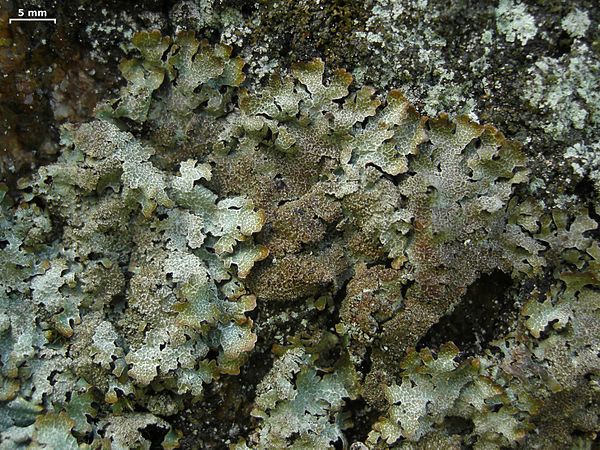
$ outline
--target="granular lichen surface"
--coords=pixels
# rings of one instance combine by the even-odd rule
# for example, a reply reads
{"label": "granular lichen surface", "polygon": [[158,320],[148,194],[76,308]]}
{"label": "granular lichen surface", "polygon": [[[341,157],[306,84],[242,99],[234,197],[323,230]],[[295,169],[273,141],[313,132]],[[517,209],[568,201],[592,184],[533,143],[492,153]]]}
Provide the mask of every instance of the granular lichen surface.
{"label": "granular lichen surface", "polygon": [[[48,1],[61,19],[77,16],[79,21],[57,27],[64,36],[95,36],[90,45],[71,39],[78,65],[53,67],[63,72],[30,85],[22,66],[44,73],[44,47],[65,55],[58,35],[43,27],[43,44],[17,27],[0,29],[0,62],[6,69],[7,88],[2,88],[4,133],[0,191],[0,442],[1,448],[232,448],[341,448],[364,449],[397,448],[594,448],[598,444],[600,387],[600,259],[598,203],[598,7],[586,2],[569,3],[502,0],[489,5],[452,2],[448,9],[429,1],[311,2],[182,1],[159,6],[149,1],[144,10],[82,2],[76,13]],[[43,133],[31,137],[18,125],[42,127]],[[37,123],[26,110],[29,104],[45,117]]]}

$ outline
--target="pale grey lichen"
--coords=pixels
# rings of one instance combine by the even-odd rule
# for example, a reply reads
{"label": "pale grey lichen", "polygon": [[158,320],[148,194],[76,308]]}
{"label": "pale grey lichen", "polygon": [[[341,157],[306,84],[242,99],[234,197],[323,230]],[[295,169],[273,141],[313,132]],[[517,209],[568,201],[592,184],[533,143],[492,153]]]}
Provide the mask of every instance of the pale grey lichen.
{"label": "pale grey lichen", "polygon": [[556,140],[565,140],[571,129],[584,130],[588,135],[591,130],[589,127],[597,126],[600,122],[600,102],[599,85],[600,61],[595,53],[584,43],[576,47],[571,54],[559,58],[541,57],[529,70],[527,88],[523,93],[523,100],[528,102],[540,111],[539,126]]}
{"label": "pale grey lichen", "polygon": [[589,16],[587,11],[576,8],[561,20],[561,24],[562,28],[571,36],[575,38],[582,38],[586,33],[591,23]]}
{"label": "pale grey lichen", "polygon": [[500,0],[496,12],[496,21],[498,30],[503,34],[508,42],[513,43],[518,39],[522,46],[537,35],[537,28],[534,17],[529,13],[526,4],[518,0],[516,3],[512,0]]}
{"label": "pale grey lichen", "polygon": [[594,180],[598,180],[600,167],[600,142],[595,142],[587,146],[585,143],[577,143],[567,149],[564,155],[571,162],[571,166],[574,172],[580,176],[588,176]]}
{"label": "pale grey lichen", "polygon": [[356,374],[347,366],[340,365],[332,374],[321,371],[314,364],[315,357],[308,354],[301,348],[291,348],[274,363],[273,367],[257,388],[257,396],[252,415],[262,419],[261,425],[250,438],[251,448],[263,449],[276,448],[329,448],[336,442],[344,439],[343,430],[348,426],[347,417],[342,411],[345,401],[356,398]]}

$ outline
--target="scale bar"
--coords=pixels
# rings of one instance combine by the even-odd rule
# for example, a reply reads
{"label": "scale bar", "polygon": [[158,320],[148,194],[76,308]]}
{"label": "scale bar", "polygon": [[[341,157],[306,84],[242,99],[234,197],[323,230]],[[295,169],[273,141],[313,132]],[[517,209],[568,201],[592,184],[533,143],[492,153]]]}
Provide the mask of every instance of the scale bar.
{"label": "scale bar", "polygon": [[56,23],[56,18],[9,18],[9,24],[13,23],[11,22],[24,21],[47,21],[54,22],[55,25]]}

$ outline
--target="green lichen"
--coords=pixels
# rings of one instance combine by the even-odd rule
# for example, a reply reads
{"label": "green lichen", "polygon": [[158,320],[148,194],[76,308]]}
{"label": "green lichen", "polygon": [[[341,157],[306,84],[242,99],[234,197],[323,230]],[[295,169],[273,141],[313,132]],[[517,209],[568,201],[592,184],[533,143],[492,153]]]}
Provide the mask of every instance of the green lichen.
{"label": "green lichen", "polygon": [[527,101],[540,110],[539,125],[557,141],[564,140],[566,135],[574,129],[583,131],[587,134],[587,126],[594,127],[599,123],[600,115],[598,108],[598,79],[597,74],[600,69],[600,62],[596,54],[590,50],[586,44],[580,44],[571,54],[558,58],[544,57],[539,59],[529,71],[529,80],[527,88]]}
{"label": "green lichen", "polygon": [[314,366],[314,359],[301,348],[292,348],[274,363],[273,367],[258,386],[254,409],[251,414],[263,420],[261,426],[251,438],[251,448],[284,448],[288,447],[309,448],[327,448],[343,438],[343,430],[349,426],[347,414],[342,412],[346,399],[353,399],[357,397],[355,375],[349,367],[341,365],[336,367],[334,373],[318,373],[325,370]]}
{"label": "green lichen", "polygon": [[580,38],[584,37],[591,23],[587,11],[583,11],[577,8],[576,8],[568,14],[561,22],[561,27],[573,37]]}
{"label": "green lichen", "polygon": [[512,43],[517,39],[524,45],[537,34],[537,29],[534,17],[528,12],[526,4],[519,1],[515,3],[511,0],[501,0],[496,11],[497,25],[498,30],[505,36],[507,41]]}
{"label": "green lichen", "polygon": [[[597,410],[599,252],[595,214],[583,205],[547,211],[541,202],[526,195],[530,171],[522,148],[490,125],[481,125],[466,117],[422,117],[399,90],[383,95],[368,87],[354,88],[350,73],[336,69],[327,77],[324,62],[314,59],[272,74],[264,87],[251,91],[244,86],[244,62],[223,44],[210,45],[186,31],[172,38],[145,31],[133,37],[134,52],[120,65],[126,82],[118,96],[99,105],[96,120],[62,128],[60,158],[19,183],[18,192],[1,191],[0,241],[2,248],[0,331],[2,402],[0,433],[7,446],[119,448],[178,447],[180,439],[195,439],[178,428],[213,392],[239,382],[255,399],[236,420],[245,428],[228,432],[235,448],[325,448],[351,444],[373,448],[428,446],[514,447],[550,448],[559,443],[592,442],[599,420],[581,413],[553,428],[549,415],[555,403],[586,396]],[[430,349],[423,342],[430,330],[461,303],[481,307],[467,292],[482,277],[502,273],[514,286],[506,291],[518,313],[512,326],[483,345],[480,354],[467,356],[452,341]]]}

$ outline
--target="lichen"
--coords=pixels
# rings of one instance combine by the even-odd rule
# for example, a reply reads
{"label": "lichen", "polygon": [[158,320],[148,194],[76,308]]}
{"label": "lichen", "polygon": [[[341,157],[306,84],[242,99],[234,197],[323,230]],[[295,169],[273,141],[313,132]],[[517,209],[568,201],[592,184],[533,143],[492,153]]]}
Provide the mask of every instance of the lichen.
{"label": "lichen", "polygon": [[498,30],[505,36],[507,41],[511,43],[518,39],[523,46],[537,34],[537,28],[534,17],[528,12],[526,4],[520,1],[515,3],[511,0],[500,0],[496,13]]}
{"label": "lichen", "polygon": [[543,57],[539,59],[529,71],[530,80],[527,87],[527,101],[540,110],[542,114],[538,119],[540,126],[556,140],[560,141],[573,129],[585,131],[588,125],[594,127],[600,121],[600,113],[598,109],[598,79],[597,74],[600,69],[600,62],[597,56],[584,43],[571,53],[560,58]]}
{"label": "lichen", "polygon": [[346,414],[342,412],[346,399],[355,399],[357,383],[353,378],[352,370],[342,364],[335,368],[334,373],[318,373],[325,370],[315,366],[313,357],[301,348],[291,348],[274,363],[273,367],[258,386],[254,409],[251,414],[263,420],[261,426],[250,439],[252,448],[284,448],[288,447],[313,448],[326,448],[343,438],[343,430],[348,426]]}
{"label": "lichen", "polygon": [[587,11],[581,10],[576,8],[572,11],[561,21],[561,25],[564,30],[568,32],[570,36],[577,38],[584,37],[591,23]]}
{"label": "lichen", "polygon": [[[0,434],[9,447],[118,448],[178,447],[181,439],[197,447],[201,441],[184,431],[187,419],[203,413],[220,417],[230,407],[242,416],[226,433],[233,448],[330,448],[341,445],[411,448],[418,445],[484,448],[542,448],[592,442],[598,427],[598,389],[599,252],[595,211],[582,203],[551,209],[529,194],[530,171],[523,147],[490,125],[482,125],[465,116],[422,116],[399,90],[381,94],[367,86],[353,86],[353,76],[343,69],[328,70],[319,58],[273,73],[261,88],[245,83],[244,61],[224,44],[212,45],[185,31],[171,38],[151,30],[133,35],[131,55],[120,64],[125,82],[117,96],[98,104],[96,119],[62,127],[59,158],[20,181],[16,190],[1,189],[0,338],[3,412],[0,416]],[[516,311],[513,325],[484,343],[478,355],[465,355],[452,341],[429,347],[422,342],[432,328],[459,305],[478,300],[466,298],[471,285],[499,273],[511,281],[504,293]],[[227,387],[238,383],[252,407],[216,406],[204,398],[218,391],[232,403]],[[571,418],[557,424],[549,416],[560,402],[570,404]],[[513,26],[505,34],[526,42],[536,34],[516,32]],[[530,101],[539,107],[552,99],[541,94]],[[479,301],[498,301],[493,295]]]}

